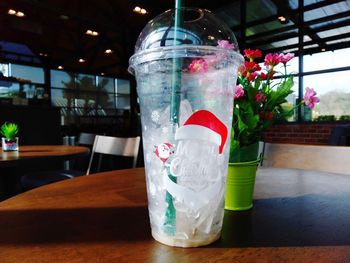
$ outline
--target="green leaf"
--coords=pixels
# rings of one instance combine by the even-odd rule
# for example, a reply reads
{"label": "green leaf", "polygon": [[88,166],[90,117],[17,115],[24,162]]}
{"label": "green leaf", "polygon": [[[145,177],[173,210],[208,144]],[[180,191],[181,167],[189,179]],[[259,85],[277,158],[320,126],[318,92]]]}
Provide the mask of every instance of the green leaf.
{"label": "green leaf", "polygon": [[8,139],[12,139],[15,138],[15,137],[18,132],[18,125],[14,123],[11,123],[5,122],[1,127],[0,133],[6,138]]}
{"label": "green leaf", "polygon": [[249,101],[254,101],[255,99],[255,97],[258,92],[258,90],[254,88],[251,84],[249,84],[246,90],[247,90],[247,94]]}
{"label": "green leaf", "polygon": [[241,118],[242,117],[238,114],[237,113],[238,127],[239,131],[241,132],[248,128],[248,127],[243,121]]}
{"label": "green leaf", "polygon": [[258,90],[260,86],[261,80],[260,82],[260,77],[256,77],[258,78],[256,79],[254,85],[254,89]]}
{"label": "green leaf", "polygon": [[282,103],[286,102],[286,98],[289,94],[293,93],[292,88],[294,83],[293,80],[293,75],[286,80],[281,83],[278,87],[276,91],[272,90],[271,91],[270,95],[270,99],[266,105],[267,109],[273,110],[277,105],[283,104]]}
{"label": "green leaf", "polygon": [[249,128],[254,130],[257,125],[259,120],[259,115],[255,114],[253,109],[251,105],[250,106],[247,110],[244,115],[244,121]]}

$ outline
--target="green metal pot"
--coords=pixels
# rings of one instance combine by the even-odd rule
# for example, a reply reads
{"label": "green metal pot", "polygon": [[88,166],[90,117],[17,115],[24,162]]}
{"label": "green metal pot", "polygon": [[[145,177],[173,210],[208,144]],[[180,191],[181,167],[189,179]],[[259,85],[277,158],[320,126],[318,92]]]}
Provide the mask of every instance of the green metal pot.
{"label": "green metal pot", "polygon": [[259,163],[259,160],[254,160],[256,161],[233,163],[229,163],[227,180],[226,185],[226,190],[225,209],[230,210],[237,211],[241,211],[251,209],[253,206],[253,196],[257,167]]}

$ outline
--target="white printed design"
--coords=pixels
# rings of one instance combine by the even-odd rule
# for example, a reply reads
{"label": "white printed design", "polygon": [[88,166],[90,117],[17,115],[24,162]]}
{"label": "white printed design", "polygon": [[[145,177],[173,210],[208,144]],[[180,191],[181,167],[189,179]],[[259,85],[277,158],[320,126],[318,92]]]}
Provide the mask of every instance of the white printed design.
{"label": "white printed design", "polygon": [[156,123],[158,123],[160,118],[160,115],[158,111],[152,111],[151,116],[152,121]]}
{"label": "white printed design", "polygon": [[[168,169],[164,169],[163,175],[165,188],[173,197],[176,203],[184,204],[190,209],[195,212],[208,204],[211,200],[215,199],[221,191],[224,185],[223,176],[220,167],[224,161],[222,153],[227,137],[227,128],[215,115],[208,111],[204,110],[200,110],[191,115],[181,128],[177,130],[175,134],[176,146],[175,152],[171,152],[167,142],[158,146],[156,150],[156,154]],[[176,183],[170,179],[168,171],[170,171],[170,175],[176,177]]]}

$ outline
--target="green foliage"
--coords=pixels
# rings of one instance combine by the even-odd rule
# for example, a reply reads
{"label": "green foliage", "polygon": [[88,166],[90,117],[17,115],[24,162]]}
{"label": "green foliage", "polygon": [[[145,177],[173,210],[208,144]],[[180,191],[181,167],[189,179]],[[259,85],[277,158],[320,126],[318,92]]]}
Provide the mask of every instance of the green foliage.
{"label": "green foliage", "polygon": [[[287,102],[286,97],[292,93],[292,88],[294,84],[293,76],[285,76],[281,79],[272,81],[271,79],[274,73],[274,68],[273,66],[268,69],[267,76],[263,78],[262,74],[252,78],[250,74],[256,73],[254,70],[250,71],[247,67],[240,70],[238,78],[238,82],[243,90],[240,94],[236,92],[234,104],[233,123],[233,127],[231,137],[230,162],[236,162],[239,155],[246,149],[251,149],[252,145],[256,145],[261,138],[262,132],[269,128],[275,121],[285,120],[294,114],[294,106],[290,107]],[[253,63],[251,61],[247,63]],[[248,66],[249,64],[244,64]]]}
{"label": "green foliage", "polygon": [[[230,147],[238,149],[241,147],[247,146],[260,140],[261,134],[277,120],[285,119],[293,114],[293,107],[281,107],[287,102],[286,97],[293,92],[292,89],[294,83],[293,81],[293,77],[289,77],[277,85],[277,89],[273,90],[270,85],[263,85],[263,80],[262,82],[259,76],[254,83],[248,83],[241,79],[238,81],[245,84],[243,85],[245,96],[235,100],[235,104],[233,120],[233,140]],[[256,97],[259,91],[265,99],[257,102]]]}
{"label": "green foliage", "polygon": [[[238,86],[236,86],[233,115],[233,125],[231,137],[230,162],[245,161],[256,161],[258,148],[257,149],[258,142],[261,138],[263,132],[271,126],[275,121],[285,121],[294,114],[294,110],[298,105],[294,106],[286,100],[287,96],[293,93],[292,88],[294,84],[293,77],[287,74],[287,64],[294,56],[294,54],[266,54],[264,61],[266,68],[265,72],[261,71],[261,67],[254,60],[262,56],[261,51],[247,49],[244,51],[246,60],[239,70],[238,77]],[[316,103],[320,101],[316,96],[316,92],[311,88],[307,88],[303,99],[299,104],[307,105],[309,108],[313,108]],[[277,80],[273,80],[275,72],[275,66],[281,63],[284,67],[284,74]],[[252,155],[247,157],[251,151],[256,151],[255,157],[249,159]]]}
{"label": "green foliage", "polygon": [[14,123],[10,123],[6,122],[1,126],[0,131],[0,133],[7,139],[14,139],[18,132],[18,125]]}
{"label": "green foliage", "polygon": [[336,119],[334,115],[322,115],[318,116],[315,120],[316,121],[335,121]]}
{"label": "green foliage", "polygon": [[340,121],[350,121],[350,115],[341,115],[339,118]]}

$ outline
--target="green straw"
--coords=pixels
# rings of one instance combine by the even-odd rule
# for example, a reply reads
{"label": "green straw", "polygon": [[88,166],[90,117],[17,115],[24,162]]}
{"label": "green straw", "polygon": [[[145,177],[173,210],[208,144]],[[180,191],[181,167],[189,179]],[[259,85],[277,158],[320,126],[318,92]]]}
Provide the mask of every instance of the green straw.
{"label": "green straw", "polygon": [[[173,63],[172,86],[170,115],[170,120],[173,125],[174,128],[176,129],[178,125],[179,119],[179,110],[181,94],[181,61],[178,59],[174,57],[173,62]],[[181,25],[182,23],[180,7],[181,7],[181,0],[176,0],[175,12],[174,33],[174,46],[176,46],[177,45],[176,40],[178,37],[178,29]]]}
{"label": "green straw", "polygon": [[[172,125],[172,129],[171,134],[172,138],[169,138],[172,143],[174,140],[174,135],[178,126],[179,120],[179,111],[181,96],[181,60],[174,56],[173,61],[172,83],[172,87],[170,109],[170,122]],[[166,192],[166,198],[167,208],[165,213],[164,230],[165,233],[173,237],[176,233],[176,211],[173,203],[173,199],[172,195],[168,192]],[[178,28],[182,25],[181,10],[181,0],[175,0],[175,11],[174,34],[174,46],[176,46],[176,41],[178,37]],[[169,170],[167,168],[167,176],[176,184],[176,177],[172,176]]]}

